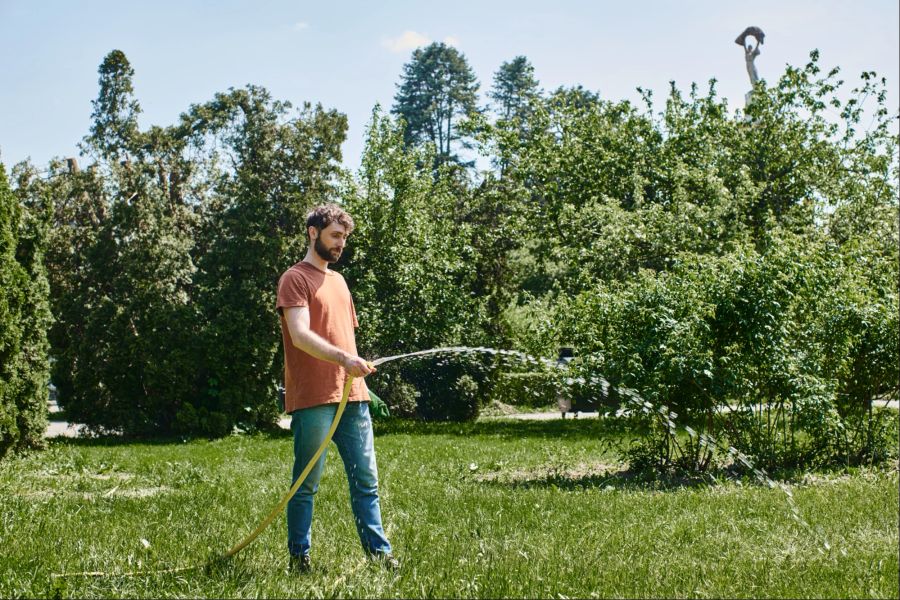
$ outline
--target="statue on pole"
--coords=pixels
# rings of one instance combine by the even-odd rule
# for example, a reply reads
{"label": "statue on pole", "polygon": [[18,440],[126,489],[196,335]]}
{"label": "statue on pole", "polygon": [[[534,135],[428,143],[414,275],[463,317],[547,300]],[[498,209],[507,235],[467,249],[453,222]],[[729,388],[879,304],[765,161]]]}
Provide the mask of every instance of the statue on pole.
{"label": "statue on pole", "polygon": [[[754,62],[756,57],[760,54],[760,46],[764,43],[765,33],[758,27],[752,26],[747,28],[736,38],[735,43],[744,47],[746,68],[751,82],[751,91],[745,95],[745,103],[749,103],[753,88],[755,87],[759,79],[757,70]],[[747,38],[752,37],[756,41],[755,45]]]}

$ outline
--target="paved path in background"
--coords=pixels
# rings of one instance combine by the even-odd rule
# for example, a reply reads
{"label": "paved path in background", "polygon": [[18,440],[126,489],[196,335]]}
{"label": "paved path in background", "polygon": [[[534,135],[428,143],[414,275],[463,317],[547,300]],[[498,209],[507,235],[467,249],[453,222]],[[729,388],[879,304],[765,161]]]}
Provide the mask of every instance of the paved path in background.
{"label": "paved path in background", "polygon": [[[51,420],[48,425],[44,437],[48,438],[61,437],[65,437],[72,438],[79,437],[80,433],[81,424],[57,420]],[[290,430],[291,417],[287,416],[280,418],[278,425],[284,429]],[[61,412],[56,402],[50,400],[48,407],[51,419],[53,418],[53,414]]]}
{"label": "paved path in background", "polygon": [[[507,419],[520,420],[540,420],[538,421],[579,418],[596,418],[600,415],[595,411],[590,411],[574,413],[569,412],[564,416],[558,410],[553,412],[514,413],[507,415],[497,415],[480,417],[480,419],[489,420]],[[891,408],[896,410],[900,410],[900,401],[876,401],[872,404],[876,407]]]}
{"label": "paved path in background", "polygon": [[[557,411],[552,412],[515,413],[506,415],[481,416],[478,420],[504,420],[508,419],[517,420],[540,421],[559,420],[563,418],[562,413]],[[569,419],[578,418],[582,419],[587,418],[597,418],[600,414],[594,410],[589,412],[567,413],[564,418]]]}
{"label": "paved path in background", "polygon": [[56,402],[52,400],[48,402],[48,408],[51,420],[45,433],[44,437],[50,438],[57,437],[78,437],[79,433],[78,429],[81,425],[77,424],[72,424],[65,421],[56,421],[52,420],[53,414],[61,412]]}
{"label": "paved path in background", "polygon": [[63,421],[51,421],[45,433],[45,437],[49,438],[60,437],[78,437],[79,433],[78,428],[80,424],[73,424]]}
{"label": "paved path in background", "polygon": [[[504,419],[534,421],[557,420],[563,418],[559,411],[549,412],[515,413],[516,414],[479,417],[482,420],[500,420]],[[61,437],[78,437],[81,425],[60,421],[51,421],[45,434],[46,438]],[[585,412],[573,413],[566,413],[565,419],[577,418],[582,419],[599,417],[599,412]],[[900,401],[876,401],[874,405],[900,410]],[[284,416],[279,421],[279,427],[290,430],[291,416]],[[59,412],[57,405],[51,402],[49,409],[51,414]]]}

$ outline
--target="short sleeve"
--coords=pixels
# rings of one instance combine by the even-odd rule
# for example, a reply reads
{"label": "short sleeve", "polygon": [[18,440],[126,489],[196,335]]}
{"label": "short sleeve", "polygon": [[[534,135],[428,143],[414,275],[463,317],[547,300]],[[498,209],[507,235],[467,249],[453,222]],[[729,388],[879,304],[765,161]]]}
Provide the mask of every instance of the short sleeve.
{"label": "short sleeve", "polygon": [[308,286],[305,278],[294,269],[290,269],[283,274],[280,279],[278,285],[276,309],[281,315],[284,308],[299,307],[304,307],[309,305],[310,295]]}

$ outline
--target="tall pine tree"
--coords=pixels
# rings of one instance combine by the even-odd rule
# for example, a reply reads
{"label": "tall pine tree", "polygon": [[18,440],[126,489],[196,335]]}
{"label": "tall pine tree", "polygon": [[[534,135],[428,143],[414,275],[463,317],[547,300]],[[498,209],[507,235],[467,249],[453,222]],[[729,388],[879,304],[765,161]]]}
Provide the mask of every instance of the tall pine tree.
{"label": "tall pine tree", "polygon": [[128,160],[130,154],[135,151],[138,138],[138,125],[137,118],[141,111],[140,105],[134,96],[133,80],[134,70],[124,53],[119,50],[112,50],[104,59],[99,68],[99,95],[93,102],[92,123],[90,134],[84,138],[83,149],[94,153],[100,157],[111,161]]}
{"label": "tall pine tree", "polygon": [[506,121],[517,119],[523,124],[527,123],[534,110],[534,102],[539,98],[541,93],[538,82],[534,76],[534,68],[525,56],[517,56],[511,60],[503,63],[495,74],[493,87],[488,95],[495,104],[494,107],[499,119]]}
{"label": "tall pine tree", "polygon": [[437,152],[437,162],[460,161],[454,149],[458,142],[464,147],[469,144],[458,127],[459,120],[478,112],[477,101],[478,82],[465,56],[456,49],[443,43],[434,43],[414,51],[410,62],[405,65],[391,113],[401,116],[406,122],[404,141],[407,146],[430,142],[435,145]]}

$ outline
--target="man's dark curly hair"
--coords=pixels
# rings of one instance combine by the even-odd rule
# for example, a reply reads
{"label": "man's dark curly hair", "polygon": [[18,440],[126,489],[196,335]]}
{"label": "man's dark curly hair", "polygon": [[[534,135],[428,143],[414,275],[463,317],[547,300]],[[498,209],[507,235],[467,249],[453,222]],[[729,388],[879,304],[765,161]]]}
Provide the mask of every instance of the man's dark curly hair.
{"label": "man's dark curly hair", "polygon": [[345,227],[348,234],[352,232],[355,226],[353,219],[348,213],[335,204],[326,204],[315,207],[308,213],[306,223],[307,231],[310,226],[314,226],[320,232],[331,224],[337,222]]}

